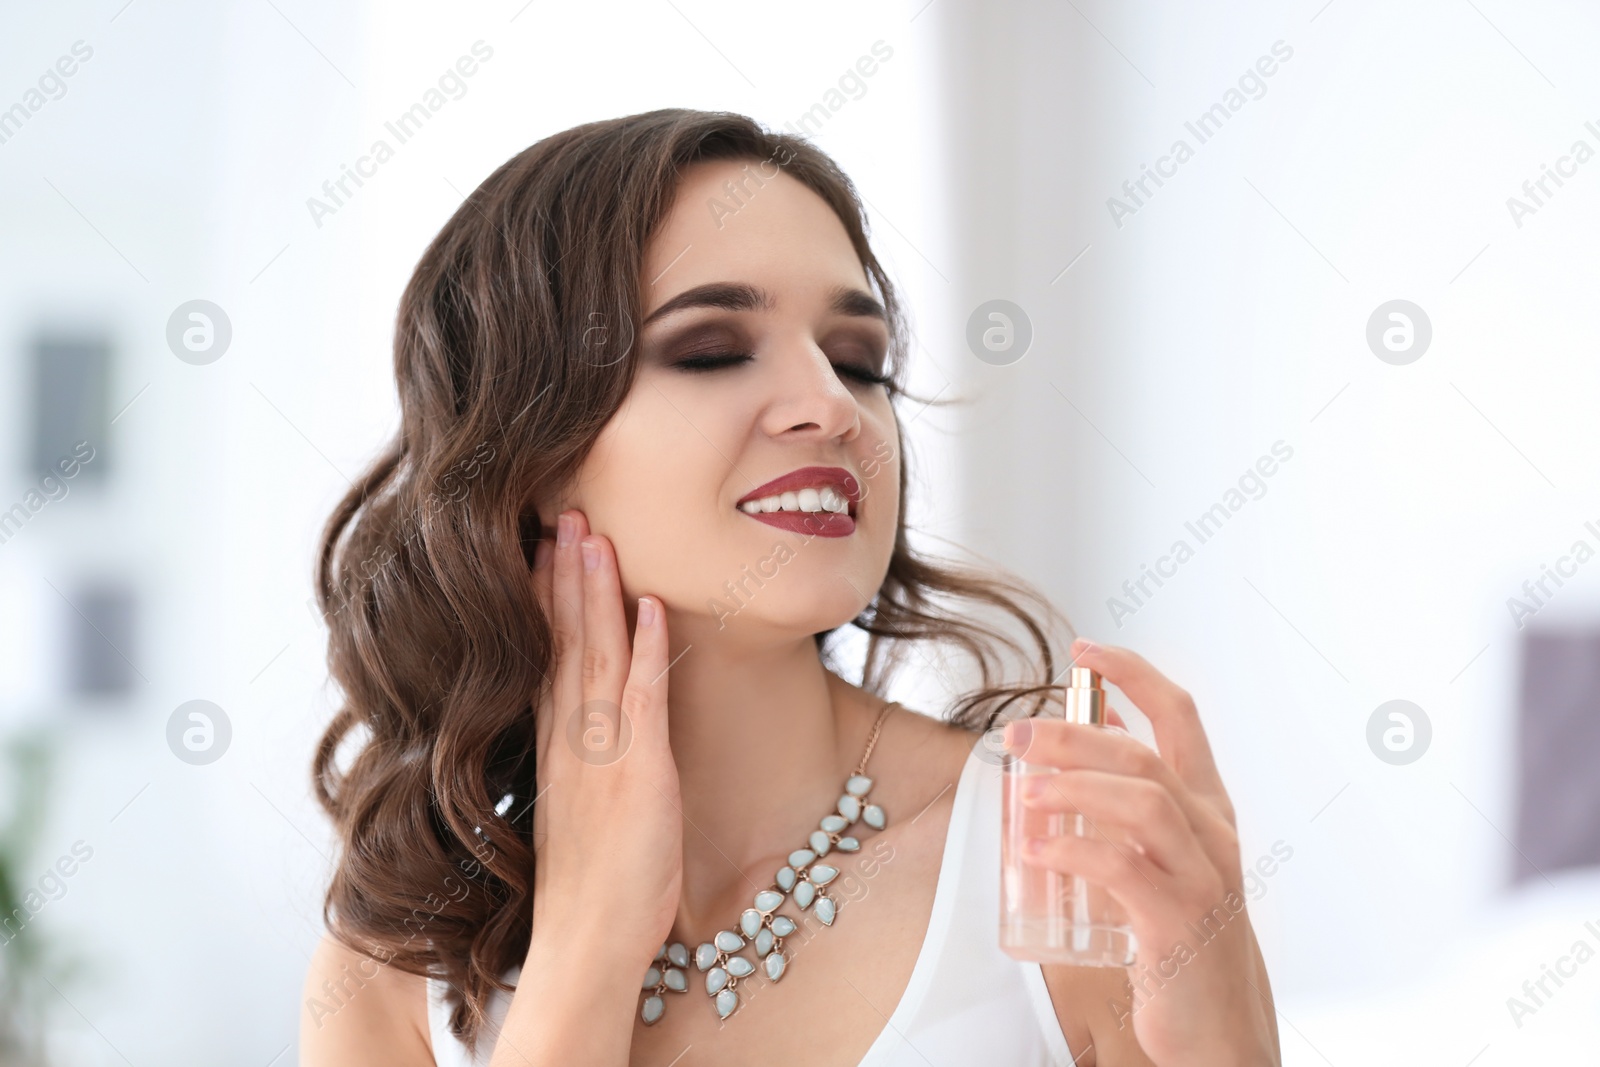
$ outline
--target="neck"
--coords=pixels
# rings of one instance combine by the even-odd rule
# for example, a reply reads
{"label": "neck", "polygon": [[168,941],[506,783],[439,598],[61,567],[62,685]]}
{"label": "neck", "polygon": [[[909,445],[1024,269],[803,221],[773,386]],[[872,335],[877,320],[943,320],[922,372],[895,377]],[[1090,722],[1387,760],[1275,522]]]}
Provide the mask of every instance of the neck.
{"label": "neck", "polygon": [[679,657],[671,669],[669,692],[669,739],[679,773],[684,821],[684,875],[675,934],[697,942],[730,925],[757,890],[766,888],[790,851],[799,847],[840,795],[846,778],[857,765],[881,701],[865,704],[857,690],[824,668],[812,637],[767,644],[720,639],[703,632],[672,640],[671,656]]}

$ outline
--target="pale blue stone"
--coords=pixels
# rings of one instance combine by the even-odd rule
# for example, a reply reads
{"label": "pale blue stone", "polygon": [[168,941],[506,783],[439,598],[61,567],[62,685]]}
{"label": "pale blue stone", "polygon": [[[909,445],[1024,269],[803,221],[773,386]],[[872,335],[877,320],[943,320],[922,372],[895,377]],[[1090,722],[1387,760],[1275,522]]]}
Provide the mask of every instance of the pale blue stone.
{"label": "pale blue stone", "polygon": [[764,927],[755,937],[755,949],[758,957],[764,957],[771,951],[774,941],[774,934],[772,929]]}
{"label": "pale blue stone", "polygon": [[730,989],[725,989],[716,994],[716,1009],[720,1018],[725,1018],[733,1012],[738,1005],[738,998],[736,992]]}
{"label": "pale blue stone", "polygon": [[773,919],[771,927],[773,934],[779,937],[784,937],[794,932],[796,925],[792,919],[787,916],[777,916]]}
{"label": "pale blue stone", "polygon": [[798,883],[793,893],[793,898],[797,906],[803,910],[810,905],[815,895],[815,886],[809,880]]}
{"label": "pale blue stone", "polygon": [[673,965],[682,968],[686,968],[690,962],[686,946],[682,943],[673,943],[668,947],[667,954],[668,958]]}
{"label": "pale blue stone", "polygon": [[664,1011],[664,1001],[658,994],[645,998],[642,1006],[641,1015],[642,1019],[647,1025],[652,1024],[661,1018]]}
{"label": "pale blue stone", "polygon": [[[769,889],[758,892],[754,900],[755,908],[764,913],[770,912],[780,906],[784,898],[784,894]],[[746,932],[753,937],[753,931]]]}
{"label": "pale blue stone", "polygon": [[725,952],[734,952],[743,947],[744,941],[737,932],[730,930],[718,931],[714,939],[714,943],[717,948]]}
{"label": "pale blue stone", "polygon": [[852,795],[847,794],[840,797],[837,808],[840,814],[852,824],[860,818],[860,802],[858,798]]}
{"label": "pale blue stone", "polygon": [[661,980],[661,972],[658,967],[652,966],[647,971],[644,977],[641,988],[647,989],[652,988],[659,984]]}
{"label": "pale blue stone", "polygon": [[838,875],[838,869],[831,866],[818,864],[812,867],[808,874],[809,880],[817,886],[825,885]]}
{"label": "pale blue stone", "polygon": [[718,966],[711,969],[707,974],[705,983],[707,994],[712,995],[723,989],[727,982],[729,976],[727,971],[722,967]]}
{"label": "pale blue stone", "polygon": [[831,846],[830,838],[827,833],[819,830],[812,832],[809,839],[810,849],[820,856],[826,856]]}
{"label": "pale blue stone", "polygon": [[727,964],[728,973],[734,977],[743,977],[749,975],[755,970],[755,965],[747,958],[741,956],[729,957]]}
{"label": "pale blue stone", "polygon": [[699,970],[704,971],[713,964],[717,956],[717,947],[709,942],[698,945],[695,955],[695,963]]}
{"label": "pale blue stone", "polygon": [[660,960],[664,958],[667,952],[668,948],[667,944],[664,942],[658,950],[653,958],[656,960]]}
{"label": "pale blue stone", "polygon": [[784,971],[786,964],[786,957],[781,952],[775,952],[766,957],[765,964],[766,974],[769,980],[775,981],[779,979]]}
{"label": "pale blue stone", "polygon": [[790,854],[788,858],[790,866],[798,869],[804,867],[816,858],[815,853],[809,849],[798,849]]}
{"label": "pale blue stone", "polygon": [[821,829],[829,833],[836,833],[846,828],[848,824],[846,820],[841,816],[837,814],[831,814],[824,817],[820,822]]}
{"label": "pale blue stone", "polygon": [[740,918],[740,927],[746,938],[753,938],[762,925],[762,913],[754,908],[750,908],[743,911]]}
{"label": "pale blue stone", "polygon": [[882,808],[875,804],[868,804],[863,814],[863,819],[869,826],[880,830],[884,828],[886,823],[886,817]]}
{"label": "pale blue stone", "polygon": [[863,775],[854,775],[846,783],[846,792],[857,797],[865,796],[870,789],[873,783],[871,778]]}
{"label": "pale blue stone", "polygon": [[778,870],[775,880],[782,890],[786,892],[792,889],[795,883],[797,875],[795,869],[790,866],[784,866]]}
{"label": "pale blue stone", "polygon": [[685,992],[687,988],[687,979],[684,971],[674,967],[666,970],[664,977],[665,985],[670,989],[680,992]]}
{"label": "pale blue stone", "polygon": [[835,902],[830,898],[824,897],[817,899],[815,913],[825,925],[831,925],[835,916]]}
{"label": "pale blue stone", "polygon": [[842,852],[854,852],[859,850],[860,846],[858,839],[852,836],[846,836],[840,838],[835,847]]}

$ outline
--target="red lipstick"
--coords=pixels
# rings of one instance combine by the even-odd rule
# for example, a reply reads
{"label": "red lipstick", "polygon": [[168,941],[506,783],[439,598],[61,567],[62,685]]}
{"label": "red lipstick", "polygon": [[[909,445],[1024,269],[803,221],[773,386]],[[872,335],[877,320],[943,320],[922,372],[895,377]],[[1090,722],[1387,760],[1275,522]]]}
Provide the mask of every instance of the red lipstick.
{"label": "red lipstick", "polygon": [[[860,482],[844,468],[825,466],[808,466],[792,471],[759,486],[740,498],[736,505],[742,513],[753,519],[778,528],[796,532],[829,537],[847,536],[855,530],[855,515],[861,496]],[[841,513],[824,509],[812,512],[783,510],[770,512],[745,510],[742,506],[749,502],[793,492],[797,493],[804,489],[817,490],[827,496],[830,489],[846,501],[846,511]]]}

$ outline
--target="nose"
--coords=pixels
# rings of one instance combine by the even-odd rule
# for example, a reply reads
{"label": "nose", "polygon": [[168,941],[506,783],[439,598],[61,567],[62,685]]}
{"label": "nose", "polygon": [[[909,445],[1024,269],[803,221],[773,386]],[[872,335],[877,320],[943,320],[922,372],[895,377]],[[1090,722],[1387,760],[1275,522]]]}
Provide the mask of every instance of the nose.
{"label": "nose", "polygon": [[861,432],[860,406],[857,399],[842,381],[824,352],[808,340],[792,345],[773,362],[779,367],[771,380],[772,399],[763,418],[764,429],[773,437],[814,437],[821,440],[849,441]]}

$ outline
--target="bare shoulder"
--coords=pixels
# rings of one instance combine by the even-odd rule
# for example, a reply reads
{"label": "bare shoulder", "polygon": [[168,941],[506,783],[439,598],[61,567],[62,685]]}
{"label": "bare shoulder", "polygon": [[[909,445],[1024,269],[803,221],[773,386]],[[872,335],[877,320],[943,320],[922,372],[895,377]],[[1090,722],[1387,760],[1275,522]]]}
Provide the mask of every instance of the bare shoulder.
{"label": "bare shoulder", "polygon": [[429,1036],[425,979],[390,967],[324,934],[312,955],[304,985],[300,1027],[300,1063],[305,1067],[374,1064],[432,1067],[434,1060]]}
{"label": "bare shoulder", "polygon": [[1125,968],[1041,964],[1041,971],[1064,1035],[1076,1059],[1073,1067],[1143,1067],[1152,1063],[1138,1045],[1131,1022],[1131,995]]}

